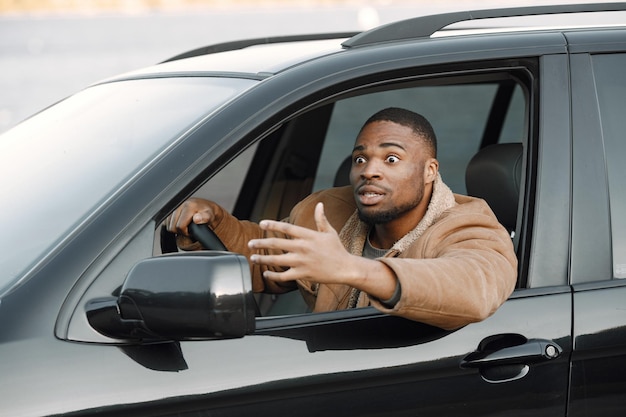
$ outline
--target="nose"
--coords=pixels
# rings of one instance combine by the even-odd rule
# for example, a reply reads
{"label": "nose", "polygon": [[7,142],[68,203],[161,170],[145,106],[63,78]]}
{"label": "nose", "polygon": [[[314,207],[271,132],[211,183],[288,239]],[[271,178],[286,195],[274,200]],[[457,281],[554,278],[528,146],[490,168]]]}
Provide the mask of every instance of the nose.
{"label": "nose", "polygon": [[365,180],[381,178],[382,174],[380,165],[376,160],[371,160],[361,164],[353,165],[353,169],[356,169],[357,173],[360,178]]}

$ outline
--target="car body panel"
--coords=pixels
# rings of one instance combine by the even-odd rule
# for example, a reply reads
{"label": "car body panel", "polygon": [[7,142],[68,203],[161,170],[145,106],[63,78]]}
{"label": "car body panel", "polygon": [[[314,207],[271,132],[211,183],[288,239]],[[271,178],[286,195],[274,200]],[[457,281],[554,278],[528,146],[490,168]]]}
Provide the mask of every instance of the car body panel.
{"label": "car body panel", "polygon": [[624,372],[624,329],[626,325],[625,277],[623,269],[624,259],[623,243],[624,235],[623,220],[624,194],[621,179],[625,175],[620,152],[624,149],[623,134],[626,123],[623,117],[623,98],[626,91],[626,78],[620,67],[626,62],[625,48],[610,48],[620,44],[622,32],[609,32],[609,46],[597,42],[597,37],[592,37],[590,42],[578,42],[589,47],[571,56],[572,68],[574,134],[573,139],[576,151],[574,155],[574,178],[578,187],[574,188],[573,213],[571,282],[574,290],[574,313],[572,371],[570,415],[575,416],[598,414],[609,416],[622,415],[626,398]]}
{"label": "car body panel", "polygon": [[626,287],[623,283],[612,285],[598,283],[592,286],[588,284],[576,286],[574,296],[575,304],[574,313],[576,318],[574,327],[575,347],[572,358],[572,378],[570,391],[571,401],[569,409],[571,416],[581,416],[597,413],[607,416],[618,416],[623,414],[623,407],[626,395],[623,389],[626,383],[624,368],[626,354],[623,347],[625,342],[623,329],[626,325],[626,315],[624,314]]}
{"label": "car body panel", "polygon": [[531,262],[529,266],[528,283],[530,287],[549,285],[562,285],[568,283],[570,220],[569,195],[571,187],[570,157],[570,137],[571,133],[569,113],[559,110],[570,106],[568,65],[566,56],[551,56],[543,57],[543,70],[541,79],[542,101],[540,105],[539,135],[542,139],[533,152],[537,152],[537,180],[534,213],[534,225]]}
{"label": "car body panel", "polygon": [[[221,410],[222,415],[240,415],[250,401],[260,415],[269,415],[277,410],[288,410],[289,402],[283,403],[284,397],[301,390],[303,395],[310,395],[310,377],[318,381],[317,395],[332,393],[352,408],[355,400],[361,405],[351,410],[356,416],[366,409],[383,411],[388,407],[395,412],[422,411],[432,408],[432,415],[441,415],[437,405],[445,399],[450,415],[501,409],[530,407],[539,415],[553,415],[562,412],[565,406],[564,390],[567,383],[568,358],[571,347],[569,332],[571,298],[567,287],[550,295],[517,295],[488,320],[453,332],[444,331],[371,311],[368,319],[357,322],[343,319],[336,313],[314,326],[284,325],[284,320],[267,318],[283,324],[275,329],[269,322],[257,334],[240,339],[186,342],[139,346],[106,346],[85,343],[51,342],[48,337],[27,339],[2,345],[1,349],[19,349],[23,354],[13,362],[0,364],[3,374],[15,376],[4,380],[0,390],[6,398],[15,398],[10,406],[24,415],[38,415],[41,411],[40,404],[45,404],[50,414],[91,409],[95,412],[106,406],[112,412],[130,404],[147,407],[181,401],[178,396],[198,396],[190,405],[198,412],[221,408],[223,399],[236,394],[238,401]],[[484,380],[476,369],[461,369],[458,365],[465,355],[477,349],[481,340],[495,334],[517,334],[529,339],[553,339],[564,351],[558,359],[531,365],[527,377],[507,383],[491,383]],[[392,405],[373,392],[392,388],[399,392],[424,392],[429,394],[400,398]],[[89,381],[77,387],[73,381],[80,380],[86,366],[95,356],[107,367],[89,375]],[[509,384],[519,386],[520,396],[497,403],[491,400]],[[321,408],[317,407],[302,411],[303,415],[316,415]],[[54,385],[49,387],[46,376],[50,373],[57,375]],[[49,347],[45,356],[36,354],[42,343]],[[529,325],[540,317],[544,320],[541,328]],[[537,397],[529,404],[527,395],[531,393]],[[240,394],[254,387],[254,395]],[[77,397],[76,401],[67,402],[68,397]],[[475,388],[471,391],[464,388],[469,384]],[[27,397],[22,390],[29,386]],[[26,367],[29,373],[19,373]]]}

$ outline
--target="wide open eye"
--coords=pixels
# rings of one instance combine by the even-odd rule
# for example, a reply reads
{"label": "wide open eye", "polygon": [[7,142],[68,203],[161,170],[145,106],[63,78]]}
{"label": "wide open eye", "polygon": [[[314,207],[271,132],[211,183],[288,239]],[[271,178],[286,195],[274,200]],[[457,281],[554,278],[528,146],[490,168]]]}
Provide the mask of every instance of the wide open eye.
{"label": "wide open eye", "polygon": [[362,164],[366,162],[366,159],[362,156],[356,156],[354,159],[354,163],[357,164]]}
{"label": "wide open eye", "polygon": [[400,161],[400,158],[395,155],[390,155],[386,157],[386,162],[393,164],[394,164]]}

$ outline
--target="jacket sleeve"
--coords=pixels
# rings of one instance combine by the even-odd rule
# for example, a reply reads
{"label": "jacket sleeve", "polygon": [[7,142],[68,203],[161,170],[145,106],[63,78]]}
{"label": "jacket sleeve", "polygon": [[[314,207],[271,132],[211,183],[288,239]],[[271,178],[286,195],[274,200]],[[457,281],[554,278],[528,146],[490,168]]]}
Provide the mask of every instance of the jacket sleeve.
{"label": "jacket sleeve", "polygon": [[399,256],[379,259],[392,269],[400,282],[402,291],[399,302],[392,308],[387,308],[376,299],[371,299],[372,305],[386,313],[397,315],[446,329],[455,329],[470,323],[483,320],[493,314],[501,304],[505,302],[515,288],[517,276],[517,260],[510,236],[498,222],[484,202],[478,200],[472,204],[485,205],[478,212],[466,213],[451,208],[412,246]]}

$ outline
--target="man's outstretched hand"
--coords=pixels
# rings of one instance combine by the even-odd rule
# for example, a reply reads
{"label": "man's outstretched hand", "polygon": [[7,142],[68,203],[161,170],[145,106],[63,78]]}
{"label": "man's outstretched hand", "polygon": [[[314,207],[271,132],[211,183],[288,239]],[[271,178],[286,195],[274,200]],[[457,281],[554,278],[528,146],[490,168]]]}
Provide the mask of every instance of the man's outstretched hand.
{"label": "man's outstretched hand", "polygon": [[265,220],[258,223],[263,230],[275,232],[289,236],[292,239],[275,237],[250,240],[249,247],[254,250],[271,250],[284,252],[276,255],[265,255],[255,254],[250,257],[250,262],[275,267],[286,267],[290,268],[282,272],[265,271],[264,277],[276,281],[287,281],[302,279],[318,282],[325,282],[330,278],[332,280],[345,279],[349,280],[354,273],[354,269],[350,267],[353,256],[348,253],[342,244],[337,233],[329,223],[325,216],[322,203],[318,203],[315,209],[315,219],[317,231],[284,222]]}
{"label": "man's outstretched hand", "polygon": [[381,299],[387,299],[393,294],[396,284],[396,278],[392,271],[382,263],[350,254],[343,245],[336,231],[327,220],[322,202],[315,206],[315,220],[317,231],[287,223],[263,219],[259,224],[262,229],[286,235],[291,238],[281,238],[275,237],[250,240],[249,247],[254,250],[271,250],[283,253],[272,255],[253,254],[250,258],[251,262],[278,268],[289,268],[281,272],[273,271],[264,271],[264,278],[282,282],[300,279],[320,283],[349,285]]}

